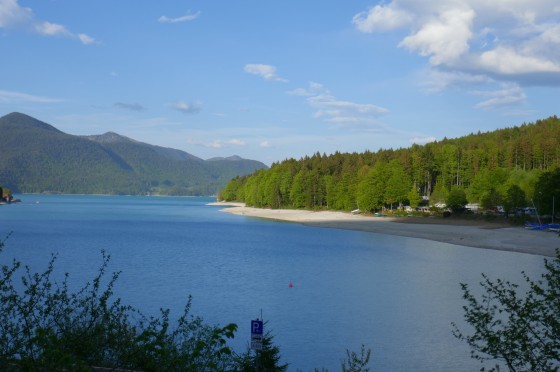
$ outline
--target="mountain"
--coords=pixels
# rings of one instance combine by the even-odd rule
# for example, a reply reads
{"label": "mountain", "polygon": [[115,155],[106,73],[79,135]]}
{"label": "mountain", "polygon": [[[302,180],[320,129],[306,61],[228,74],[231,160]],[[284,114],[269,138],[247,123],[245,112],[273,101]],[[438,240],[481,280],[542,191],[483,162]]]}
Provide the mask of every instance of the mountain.
{"label": "mountain", "polygon": [[235,156],[225,157],[215,157],[207,160],[210,161],[219,161],[223,160],[232,161],[238,161],[243,159],[238,156],[234,155]]}
{"label": "mountain", "polygon": [[100,194],[127,194],[142,195],[148,193],[162,195],[211,195],[224,187],[228,180],[234,177],[251,173],[266,166],[261,162],[234,157],[217,160],[204,160],[183,151],[148,144],[111,132],[100,135],[78,136],[67,134],[46,123],[21,113],[13,113],[0,117],[0,183],[15,192],[32,193],[42,192]]}
{"label": "mountain", "polygon": [[[195,156],[183,151],[170,148],[166,148],[162,147],[139,142],[137,141],[113,132],[108,132],[102,135],[97,135],[83,136],[95,142],[97,142],[106,145],[109,147],[124,143],[133,144],[143,145],[151,148],[155,151],[164,156],[172,160],[194,160],[202,162],[205,161]],[[243,160],[239,157],[236,157],[240,160]]]}

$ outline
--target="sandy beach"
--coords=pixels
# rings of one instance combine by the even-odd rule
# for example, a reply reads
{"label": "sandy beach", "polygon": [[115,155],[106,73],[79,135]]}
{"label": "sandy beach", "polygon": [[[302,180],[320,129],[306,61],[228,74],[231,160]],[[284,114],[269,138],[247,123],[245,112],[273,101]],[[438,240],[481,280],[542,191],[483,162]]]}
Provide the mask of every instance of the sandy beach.
{"label": "sandy beach", "polygon": [[423,217],[377,217],[330,211],[280,210],[245,207],[242,203],[223,203],[217,202],[210,205],[223,206],[222,211],[232,214],[294,222],[310,226],[361,231],[418,238],[464,246],[518,252],[553,257],[556,249],[560,247],[560,238],[557,233],[528,230],[522,227],[512,227],[505,224],[491,222]]}

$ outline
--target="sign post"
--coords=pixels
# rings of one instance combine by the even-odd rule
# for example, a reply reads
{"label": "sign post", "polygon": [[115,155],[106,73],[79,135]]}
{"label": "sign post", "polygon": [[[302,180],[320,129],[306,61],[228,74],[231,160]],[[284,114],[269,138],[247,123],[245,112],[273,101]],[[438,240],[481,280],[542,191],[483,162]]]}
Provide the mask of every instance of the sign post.
{"label": "sign post", "polygon": [[251,321],[251,349],[256,350],[262,350],[263,334],[263,321],[258,319]]}

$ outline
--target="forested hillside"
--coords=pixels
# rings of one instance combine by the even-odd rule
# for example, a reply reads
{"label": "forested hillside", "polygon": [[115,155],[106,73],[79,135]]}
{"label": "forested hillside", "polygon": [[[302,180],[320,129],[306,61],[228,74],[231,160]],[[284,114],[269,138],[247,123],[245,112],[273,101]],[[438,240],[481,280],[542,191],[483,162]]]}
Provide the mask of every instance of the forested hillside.
{"label": "forested hillside", "polygon": [[223,159],[214,161],[205,161],[183,151],[145,144],[111,132],[97,136],[75,136],[64,133],[50,125],[20,113],[13,113],[0,118],[0,183],[15,192],[29,193],[52,192],[59,193],[110,194],[207,195],[214,194],[233,177],[250,173],[267,166],[260,162],[238,158],[234,160]]}
{"label": "forested hillside", "polygon": [[451,189],[456,188],[464,190],[470,203],[480,203],[488,209],[506,203],[523,204],[533,200],[541,203],[543,214],[551,209],[552,200],[551,188],[557,191],[556,199],[560,199],[560,180],[556,185],[560,164],[560,120],[555,116],[538,122],[485,133],[478,133],[455,139],[446,139],[421,146],[416,144],[409,148],[396,150],[390,149],[361,153],[336,153],[332,155],[316,154],[299,160],[289,159],[273,164],[269,170],[261,170],[249,176],[235,178],[222,190],[220,197],[225,200],[238,200],[257,207],[350,210],[358,208],[363,211],[368,211],[405,204],[415,206],[428,197],[432,204],[445,200]]}

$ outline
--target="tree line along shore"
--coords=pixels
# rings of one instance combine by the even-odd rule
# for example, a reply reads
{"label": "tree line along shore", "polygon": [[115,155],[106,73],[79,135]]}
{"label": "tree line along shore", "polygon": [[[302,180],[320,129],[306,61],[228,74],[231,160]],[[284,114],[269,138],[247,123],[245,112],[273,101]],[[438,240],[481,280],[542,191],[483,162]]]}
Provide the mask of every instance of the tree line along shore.
{"label": "tree line along shore", "polygon": [[248,206],[264,208],[291,208],[298,209],[378,212],[408,206],[413,209],[445,204],[458,195],[463,207],[468,203],[476,204],[483,212],[504,212],[506,216],[514,214],[517,208],[535,207],[539,214],[551,216],[558,211],[554,204],[560,200],[560,119],[554,116],[537,122],[489,132],[472,134],[455,139],[450,139],[399,149],[383,149],[376,152],[322,154],[318,153],[297,160],[289,159],[273,164],[268,170],[262,169],[250,175],[238,177],[230,181],[218,196],[219,200],[244,202]]}

